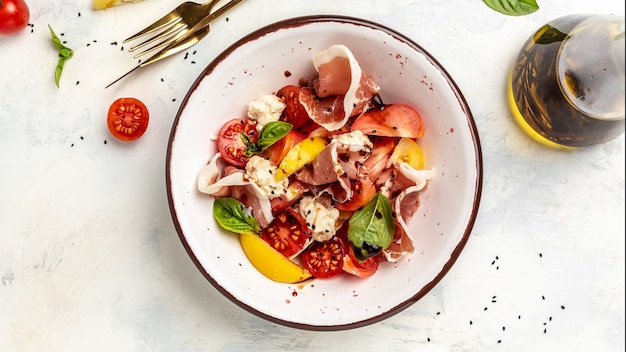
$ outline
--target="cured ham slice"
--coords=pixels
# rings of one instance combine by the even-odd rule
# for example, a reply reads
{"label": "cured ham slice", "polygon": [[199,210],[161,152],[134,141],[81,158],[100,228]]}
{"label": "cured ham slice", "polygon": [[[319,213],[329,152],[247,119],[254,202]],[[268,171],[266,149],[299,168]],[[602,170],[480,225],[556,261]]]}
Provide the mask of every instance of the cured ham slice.
{"label": "cured ham slice", "polygon": [[273,219],[270,200],[260,187],[250,181],[244,171],[233,166],[226,166],[221,173],[218,163],[221,153],[216,153],[206,166],[203,167],[199,173],[197,180],[198,190],[203,193],[218,197],[230,196],[237,199],[252,210],[259,223],[262,228],[267,227]]}
{"label": "cured ham slice", "polygon": [[359,178],[361,171],[361,167],[371,153],[372,143],[359,131],[337,136],[314,160],[311,164],[301,170],[296,176],[297,180],[313,185],[325,185],[337,182],[340,187],[343,191],[343,194],[339,194],[337,187],[329,190],[334,196],[335,200],[341,202],[352,198],[352,193],[350,181]]}
{"label": "cured ham slice", "polygon": [[343,127],[350,117],[364,111],[370,99],[379,92],[380,88],[371,76],[364,74],[358,62],[350,50],[345,45],[332,45],[327,49],[313,56],[313,63],[320,76],[313,83],[314,90],[300,90],[300,101],[309,115],[314,121],[328,130],[333,131]]}
{"label": "cured ham slice", "polygon": [[397,166],[395,180],[393,189],[402,189],[393,202],[393,209],[396,215],[396,231],[394,239],[388,248],[383,251],[387,260],[391,262],[395,262],[401,259],[405,255],[414,251],[413,238],[407,233],[408,229],[405,219],[410,219],[419,206],[419,195],[433,175],[433,170],[416,170],[404,163]]}

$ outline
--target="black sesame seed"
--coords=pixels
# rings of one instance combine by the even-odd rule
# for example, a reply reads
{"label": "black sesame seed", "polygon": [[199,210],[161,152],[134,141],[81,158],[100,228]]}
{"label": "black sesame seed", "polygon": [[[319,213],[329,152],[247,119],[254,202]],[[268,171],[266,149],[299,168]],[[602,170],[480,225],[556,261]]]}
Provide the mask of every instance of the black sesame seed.
{"label": "black sesame seed", "polygon": [[503,341],[500,340],[498,340],[497,343],[499,344]]}
{"label": "black sesame seed", "polygon": [[471,319],[469,322],[470,325],[473,325],[473,321]]}
{"label": "black sesame seed", "polygon": [[565,308],[565,306],[561,305],[561,309],[564,310]]}
{"label": "black sesame seed", "polygon": [[107,144],[107,140],[104,140],[104,144],[106,145]]}

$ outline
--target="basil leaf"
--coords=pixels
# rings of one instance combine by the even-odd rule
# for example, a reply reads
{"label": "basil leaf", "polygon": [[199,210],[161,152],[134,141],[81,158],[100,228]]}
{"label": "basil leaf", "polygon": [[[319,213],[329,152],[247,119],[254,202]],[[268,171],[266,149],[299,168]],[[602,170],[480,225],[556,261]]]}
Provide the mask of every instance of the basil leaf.
{"label": "basil leaf", "polygon": [[56,48],[59,49],[59,55],[58,53],[59,59],[57,65],[55,69],[55,82],[57,87],[59,87],[60,78],[66,60],[72,57],[74,53],[73,50],[65,46],[58,37],[55,33],[50,25],[48,25],[52,41]]}
{"label": "basil leaf", "polygon": [[253,143],[247,134],[243,133],[240,134],[242,140],[246,146],[244,153],[246,156],[250,157],[260,152],[260,150],[257,145],[257,144]]}
{"label": "basil leaf", "polygon": [[539,7],[535,0],[482,0],[485,4],[494,10],[503,14],[513,16],[520,16],[529,14],[537,11]]}
{"label": "basil leaf", "polygon": [[257,234],[261,231],[257,220],[251,213],[249,209],[241,202],[234,198],[227,197],[225,198],[220,198],[215,200],[213,208],[213,214],[216,220],[223,229],[240,234],[246,233]]}
{"label": "basil leaf", "polygon": [[394,237],[395,231],[395,222],[390,203],[386,196],[379,192],[362,209],[356,211],[349,220],[348,239],[354,251],[356,257],[360,260],[364,260],[377,254],[390,245]]}
{"label": "basil leaf", "polygon": [[263,151],[276,142],[288,134],[291,129],[292,129],[293,125],[289,123],[282,121],[273,121],[266,124],[261,131],[257,144],[258,148]]}

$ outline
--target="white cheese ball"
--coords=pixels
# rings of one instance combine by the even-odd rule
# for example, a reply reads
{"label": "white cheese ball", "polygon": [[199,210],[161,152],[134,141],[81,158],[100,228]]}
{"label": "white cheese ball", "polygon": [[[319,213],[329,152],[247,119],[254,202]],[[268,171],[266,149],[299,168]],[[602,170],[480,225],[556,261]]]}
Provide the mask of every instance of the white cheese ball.
{"label": "white cheese ball", "polygon": [[322,242],[332,239],[336,232],[336,224],[339,217],[339,210],[332,208],[327,208],[312,197],[303,197],[299,204],[299,209],[300,213],[305,219],[308,226],[312,233],[312,238],[316,241]]}
{"label": "white cheese ball", "polygon": [[282,100],[275,95],[270,94],[259,97],[257,100],[249,103],[247,114],[249,118],[257,121],[257,130],[261,130],[267,123],[274,121],[278,121],[282,113],[286,106]]}
{"label": "white cheese ball", "polygon": [[248,180],[257,185],[261,192],[269,199],[273,199],[285,193],[289,183],[288,178],[284,178],[278,182],[275,176],[277,168],[264,158],[257,155],[255,155],[250,158],[245,167]]}
{"label": "white cheese ball", "polygon": [[[341,143],[347,145],[356,147],[355,151],[365,149],[370,150],[373,146],[373,144],[367,136],[361,130],[355,130],[350,132],[336,135],[332,139],[330,143]],[[359,148],[364,147],[366,148]]]}

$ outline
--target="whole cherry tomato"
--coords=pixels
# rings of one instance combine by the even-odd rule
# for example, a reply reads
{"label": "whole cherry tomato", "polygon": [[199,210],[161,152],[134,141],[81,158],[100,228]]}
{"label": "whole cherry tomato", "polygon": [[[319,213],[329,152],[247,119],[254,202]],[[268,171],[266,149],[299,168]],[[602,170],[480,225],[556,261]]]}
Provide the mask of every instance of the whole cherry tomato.
{"label": "whole cherry tomato", "polygon": [[0,35],[8,35],[16,33],[20,31],[26,27],[30,18],[30,12],[25,0],[0,0]]}

